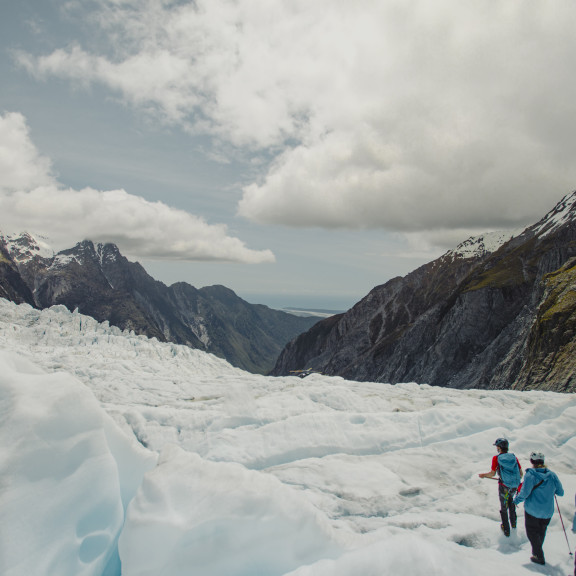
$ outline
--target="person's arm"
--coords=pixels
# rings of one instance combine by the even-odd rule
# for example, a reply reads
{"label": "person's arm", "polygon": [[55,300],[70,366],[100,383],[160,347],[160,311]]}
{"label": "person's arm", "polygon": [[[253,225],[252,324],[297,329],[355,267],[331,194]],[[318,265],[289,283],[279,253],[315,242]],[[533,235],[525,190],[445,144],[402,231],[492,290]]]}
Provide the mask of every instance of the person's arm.
{"label": "person's arm", "polygon": [[479,476],[481,478],[492,478],[496,475],[496,471],[494,470],[489,471],[491,472],[485,473],[480,473]]}
{"label": "person's arm", "polygon": [[524,475],[524,473],[519,461],[517,457],[516,459],[520,474],[520,478],[522,479]]}
{"label": "person's arm", "polygon": [[556,476],[556,485],[555,494],[561,497],[564,496],[564,490],[562,485],[557,475]]}
{"label": "person's arm", "polygon": [[515,505],[517,505],[525,501],[530,494],[533,488],[534,483],[533,478],[533,474],[529,474],[530,470],[528,470],[521,488],[520,492],[518,492],[513,501]]}
{"label": "person's arm", "polygon": [[483,473],[479,474],[480,479],[481,478],[493,478],[496,474],[496,473],[498,466],[498,456],[496,455],[492,458],[491,471],[487,473]]}

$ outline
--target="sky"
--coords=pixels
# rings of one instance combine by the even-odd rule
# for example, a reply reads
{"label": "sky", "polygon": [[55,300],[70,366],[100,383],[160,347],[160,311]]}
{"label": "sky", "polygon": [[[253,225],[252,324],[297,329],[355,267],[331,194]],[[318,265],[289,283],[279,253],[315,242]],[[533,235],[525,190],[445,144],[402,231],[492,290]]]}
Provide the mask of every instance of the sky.
{"label": "sky", "polygon": [[253,303],[347,309],[376,286],[441,255],[471,235],[531,225],[576,187],[575,82],[573,71],[575,3],[568,0],[487,2],[464,0],[362,0],[357,2],[292,0],[24,0],[0,4],[0,230],[7,233],[25,230],[48,237],[56,249],[69,248],[82,239],[116,243],[128,259],[140,261],[152,276],[168,284],[183,280],[197,287],[222,283]]}
{"label": "sky", "polygon": [[[134,335],[57,306],[41,311],[0,299],[0,572],[5,576],[191,576],[398,576],[490,576],[508,574],[519,576],[567,576],[574,571],[576,466],[576,395],[536,391],[455,390],[410,383],[394,385],[352,381],[316,374],[306,377],[267,377],[246,373],[207,353]],[[524,470],[528,470],[530,452],[544,452],[547,467],[557,474],[564,489],[544,540],[545,566],[534,566],[524,527],[524,505],[518,507],[518,526],[507,539],[501,532],[496,481],[477,476],[490,470],[497,437],[506,437]]]}

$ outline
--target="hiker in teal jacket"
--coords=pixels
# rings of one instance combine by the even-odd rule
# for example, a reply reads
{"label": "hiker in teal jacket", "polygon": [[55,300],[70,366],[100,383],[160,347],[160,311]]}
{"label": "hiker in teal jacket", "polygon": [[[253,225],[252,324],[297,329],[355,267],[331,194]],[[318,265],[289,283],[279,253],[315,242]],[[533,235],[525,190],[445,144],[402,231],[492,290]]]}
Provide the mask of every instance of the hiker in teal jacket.
{"label": "hiker in teal jacket", "polygon": [[526,470],[524,482],[520,491],[513,500],[516,505],[524,502],[525,514],[525,526],[527,535],[532,547],[532,555],[530,560],[535,563],[545,565],[543,546],[547,528],[554,513],[555,495],[564,496],[564,490],[558,476],[544,465],[544,454],[533,452],[529,458],[533,468]]}

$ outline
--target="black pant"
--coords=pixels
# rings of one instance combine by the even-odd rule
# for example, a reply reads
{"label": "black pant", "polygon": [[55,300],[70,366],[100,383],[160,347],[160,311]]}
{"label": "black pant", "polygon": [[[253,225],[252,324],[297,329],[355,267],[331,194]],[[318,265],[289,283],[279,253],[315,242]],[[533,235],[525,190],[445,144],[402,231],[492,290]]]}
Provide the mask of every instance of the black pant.
{"label": "black pant", "polygon": [[532,547],[532,555],[541,560],[544,561],[543,544],[545,539],[547,528],[550,522],[551,518],[547,518],[543,519],[532,516],[525,511],[525,526],[527,535]]}
{"label": "black pant", "polygon": [[510,489],[503,484],[499,484],[500,513],[502,521],[502,525],[505,532],[510,533],[510,525],[515,529],[517,521],[516,507],[513,502],[513,499],[516,492],[515,488]]}

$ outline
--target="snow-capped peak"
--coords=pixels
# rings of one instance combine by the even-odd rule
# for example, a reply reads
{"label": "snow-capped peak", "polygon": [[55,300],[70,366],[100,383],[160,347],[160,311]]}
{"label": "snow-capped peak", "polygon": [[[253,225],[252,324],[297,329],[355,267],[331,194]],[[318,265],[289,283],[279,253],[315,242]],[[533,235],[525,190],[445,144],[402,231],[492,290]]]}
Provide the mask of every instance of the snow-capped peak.
{"label": "snow-capped peak", "polygon": [[0,233],[0,240],[4,242],[13,260],[18,263],[26,263],[36,256],[47,258],[52,258],[54,255],[54,251],[49,244],[48,238],[40,235],[34,235],[27,232],[22,232],[18,234],[4,234]]}
{"label": "snow-capped peak", "polygon": [[453,250],[448,253],[448,255],[467,259],[472,258],[481,257],[494,252],[501,246],[515,236],[517,232],[508,230],[509,231],[496,231],[485,233],[477,237],[472,236],[460,244]]}
{"label": "snow-capped peak", "polygon": [[541,221],[539,221],[531,230],[540,237],[545,237],[567,223],[576,219],[576,191],[566,195]]}
{"label": "snow-capped peak", "polygon": [[113,263],[117,261],[120,257],[120,252],[118,248],[115,244],[110,243],[106,244],[99,243],[96,247],[96,252],[101,265],[102,266],[106,263]]}

